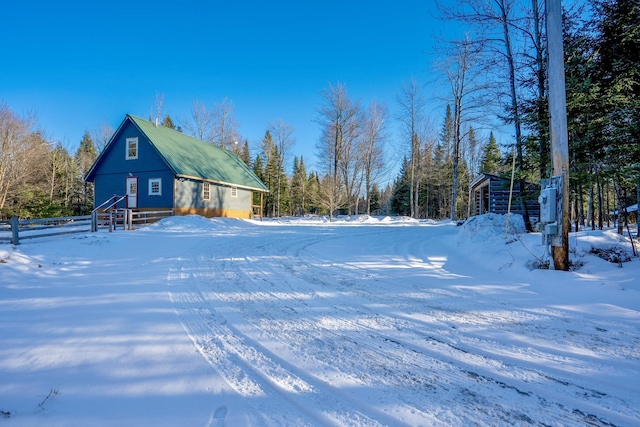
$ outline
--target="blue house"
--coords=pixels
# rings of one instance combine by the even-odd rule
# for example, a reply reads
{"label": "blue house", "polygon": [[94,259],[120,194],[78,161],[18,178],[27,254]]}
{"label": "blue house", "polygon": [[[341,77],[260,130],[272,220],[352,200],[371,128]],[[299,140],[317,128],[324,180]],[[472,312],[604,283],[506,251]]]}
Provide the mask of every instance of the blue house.
{"label": "blue house", "polygon": [[142,211],[172,208],[175,215],[197,214],[208,217],[224,217],[249,218],[255,213],[261,215],[263,195],[268,191],[267,187],[235,153],[143,119],[127,115],[85,177],[87,182],[93,182],[95,188],[94,207],[115,196],[125,196],[126,208]]}

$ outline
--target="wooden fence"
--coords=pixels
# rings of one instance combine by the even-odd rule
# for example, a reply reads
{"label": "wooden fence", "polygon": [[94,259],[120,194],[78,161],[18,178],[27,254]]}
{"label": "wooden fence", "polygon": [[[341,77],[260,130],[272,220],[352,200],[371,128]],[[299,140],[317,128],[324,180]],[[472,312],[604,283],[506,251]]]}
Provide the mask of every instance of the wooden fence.
{"label": "wooden fence", "polygon": [[91,215],[21,220],[13,216],[11,220],[0,220],[0,242],[9,242],[15,245],[19,245],[21,240],[85,232],[94,232],[100,229],[106,229],[113,231],[120,227],[125,230],[130,230],[138,226],[149,224],[173,215],[173,209],[149,211],[134,211],[130,209],[111,209],[107,211],[94,211]]}
{"label": "wooden fence", "polygon": [[96,231],[101,228],[105,228],[110,231],[114,231],[119,227],[125,230],[131,230],[138,226],[151,224],[157,221],[174,215],[173,209],[146,211],[135,211],[131,209],[111,209],[107,211],[99,211],[95,210],[92,214],[92,231]]}
{"label": "wooden fence", "polygon": [[12,219],[7,221],[0,221],[0,241],[8,241],[16,245],[22,240],[35,238],[77,233],[91,231],[91,215],[85,215],[83,216],[74,216],[36,219],[20,220],[16,217],[12,217]]}

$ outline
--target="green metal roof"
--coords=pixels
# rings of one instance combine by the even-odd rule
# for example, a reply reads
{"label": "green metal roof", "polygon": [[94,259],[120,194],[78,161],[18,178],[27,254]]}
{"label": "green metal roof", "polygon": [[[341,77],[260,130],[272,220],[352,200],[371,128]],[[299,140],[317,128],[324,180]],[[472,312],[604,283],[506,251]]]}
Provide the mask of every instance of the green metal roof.
{"label": "green metal roof", "polygon": [[148,138],[151,143],[177,176],[182,177],[201,179],[224,184],[228,184],[260,191],[268,191],[267,187],[239,157],[234,153],[163,126],[157,126],[152,122],[133,116],[127,115],[132,121]]}

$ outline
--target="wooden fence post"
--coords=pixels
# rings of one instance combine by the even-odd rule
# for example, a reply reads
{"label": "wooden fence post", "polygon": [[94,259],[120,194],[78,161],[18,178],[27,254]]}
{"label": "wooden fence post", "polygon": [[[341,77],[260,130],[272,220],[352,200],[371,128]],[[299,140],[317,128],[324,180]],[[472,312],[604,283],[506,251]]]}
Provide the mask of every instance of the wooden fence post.
{"label": "wooden fence post", "polygon": [[98,217],[97,210],[93,210],[91,213],[91,232],[96,232],[98,231],[98,227],[97,218]]}
{"label": "wooden fence post", "polygon": [[11,219],[12,242],[12,244],[17,245],[19,245],[19,221],[17,216],[13,216]]}
{"label": "wooden fence post", "polygon": [[127,209],[125,210],[126,214],[126,222],[127,224],[125,228],[128,230],[133,230],[133,225],[132,227],[133,219],[133,210],[131,209]]}

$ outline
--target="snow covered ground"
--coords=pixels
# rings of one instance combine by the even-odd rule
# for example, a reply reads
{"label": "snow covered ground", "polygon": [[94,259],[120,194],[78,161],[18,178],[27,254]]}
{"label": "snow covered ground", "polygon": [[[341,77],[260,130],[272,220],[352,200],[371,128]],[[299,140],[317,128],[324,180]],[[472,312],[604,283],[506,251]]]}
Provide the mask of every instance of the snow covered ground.
{"label": "snow covered ground", "polygon": [[505,217],[488,215],[475,218],[460,226],[450,223],[391,218],[352,217],[331,223],[320,217],[260,222],[178,216],[135,231],[104,232],[29,240],[17,247],[0,244],[0,426],[298,426],[334,425],[357,426],[477,425],[622,426],[640,425],[640,260],[612,264],[588,252],[594,247],[619,257],[619,248],[631,253],[630,245],[612,231],[571,233],[572,260],[584,266],[570,273],[532,268],[545,253],[539,234],[522,234],[518,220],[505,240]]}

